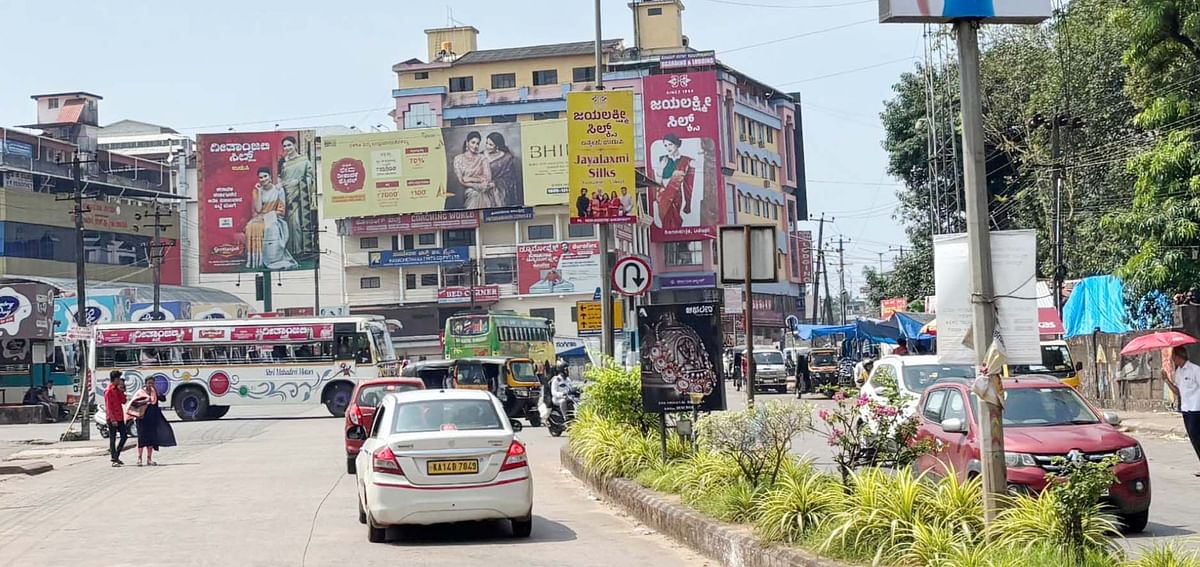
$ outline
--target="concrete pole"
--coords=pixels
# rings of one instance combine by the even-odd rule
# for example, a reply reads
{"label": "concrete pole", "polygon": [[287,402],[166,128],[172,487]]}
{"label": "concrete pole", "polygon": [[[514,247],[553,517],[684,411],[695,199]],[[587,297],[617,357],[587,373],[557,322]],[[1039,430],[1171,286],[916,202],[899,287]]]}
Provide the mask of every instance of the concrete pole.
{"label": "concrete pole", "polygon": [[743,310],[746,347],[744,357],[746,368],[745,380],[747,407],[753,408],[755,397],[755,375],[756,367],[753,355],[754,342],[753,337],[753,326],[752,269],[753,265],[752,258],[751,229],[750,225],[743,225],[744,249],[744,303]]}
{"label": "concrete pole", "polygon": [[[612,264],[610,254],[612,246],[612,237],[610,227],[606,224],[599,224],[598,231],[601,252],[600,265],[602,329],[601,353],[607,357],[612,357],[616,356],[613,324],[614,320],[611,280]],[[595,89],[600,91],[604,89],[603,78],[604,66],[603,61],[601,1],[595,0],[594,7],[595,33]]]}
{"label": "concrete pole", "polygon": [[[973,314],[972,341],[977,365],[982,364],[995,328],[995,310],[988,221],[989,216],[979,71],[978,23],[972,21],[955,22],[960,68],[960,81],[962,112],[962,131],[968,247],[968,255],[971,266],[971,293]],[[999,499],[1007,490],[1002,417],[1002,408],[980,398],[981,465],[984,495],[984,518],[989,524],[996,518],[1000,504]]]}

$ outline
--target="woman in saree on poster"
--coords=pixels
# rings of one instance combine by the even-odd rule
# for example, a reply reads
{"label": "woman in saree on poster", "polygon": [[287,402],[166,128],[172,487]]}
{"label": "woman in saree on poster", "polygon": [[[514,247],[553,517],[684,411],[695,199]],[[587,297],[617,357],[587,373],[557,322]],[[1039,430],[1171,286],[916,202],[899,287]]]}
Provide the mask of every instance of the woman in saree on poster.
{"label": "woman in saree on poster", "polygon": [[683,224],[682,215],[690,213],[695,179],[695,171],[691,157],[680,155],[681,139],[674,134],[666,134],[662,140],[666,153],[659,158],[659,178],[663,183],[654,197],[662,230],[680,229]]}
{"label": "woman in saree on poster", "polygon": [[287,251],[294,256],[302,256],[307,250],[306,243],[310,240],[304,236],[312,231],[313,208],[311,202],[315,176],[313,163],[300,150],[297,137],[289,135],[282,139],[283,156],[279,162],[279,178],[287,203],[287,212],[286,223],[292,237],[287,242]]}
{"label": "woman in saree on poster", "polygon": [[263,167],[258,169],[258,182],[252,191],[253,216],[245,227],[247,267],[256,269],[285,270],[295,268],[297,263],[288,251],[289,229],[287,218],[287,206],[284,188],[272,181],[270,168]]}
{"label": "woman in saree on poster", "polygon": [[479,209],[496,207],[489,195],[489,188],[494,188],[491,175],[491,169],[487,157],[483,152],[481,143],[482,137],[478,131],[471,131],[463,142],[462,152],[453,158],[453,170],[458,181],[465,190],[462,209]]}
{"label": "woman in saree on poster", "polygon": [[[523,187],[519,162],[506,144],[504,136],[499,132],[492,132],[487,135],[485,144],[485,154],[489,163],[490,174],[492,182],[491,189],[488,193],[488,200],[495,202],[485,206],[492,207],[514,206],[523,203]],[[483,208],[481,207],[467,207],[471,208]]]}

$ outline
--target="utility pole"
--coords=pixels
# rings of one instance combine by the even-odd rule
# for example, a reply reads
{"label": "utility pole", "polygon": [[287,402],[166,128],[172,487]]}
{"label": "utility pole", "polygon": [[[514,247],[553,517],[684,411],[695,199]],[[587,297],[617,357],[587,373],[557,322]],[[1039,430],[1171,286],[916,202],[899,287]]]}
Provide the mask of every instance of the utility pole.
{"label": "utility pole", "polygon": [[1053,165],[1052,177],[1054,200],[1053,206],[1054,210],[1053,227],[1053,245],[1054,265],[1053,278],[1054,304],[1061,317],[1061,304],[1063,280],[1063,246],[1062,223],[1062,164],[1060,160],[1060,117],[1056,116],[1053,122],[1051,132],[1051,154]]}
{"label": "utility pole", "polygon": [[840,291],[839,296],[839,301],[841,308],[841,324],[844,325],[847,323],[847,295],[845,283],[844,245],[845,239],[839,235],[838,242],[839,268]]}
{"label": "utility pole", "polygon": [[[85,232],[84,215],[91,210],[83,208],[84,190],[81,165],[85,163],[95,163],[96,160],[81,160],[77,150],[71,160],[73,189],[70,199],[74,205],[73,209],[75,228],[76,305],[75,324],[81,331],[89,326],[87,305]],[[76,415],[80,421],[80,432],[78,440],[90,440],[90,418],[87,411],[90,406],[90,395],[93,389],[88,379],[87,364],[88,359],[86,351],[89,345],[87,340],[81,340],[77,342],[76,355],[76,368],[80,390]]]}
{"label": "utility pole", "polygon": [[[979,69],[978,21],[963,21],[955,22],[959,58],[963,147],[968,255],[971,265],[970,293],[973,311],[972,341],[977,367],[982,365],[995,331],[995,310],[990,243],[987,187]],[[997,517],[1002,496],[1006,493],[1007,486],[1002,417],[1002,407],[981,395],[979,402],[982,415],[979,421],[985,522],[990,523]],[[996,369],[987,369],[992,374]],[[996,380],[994,374],[989,380]]]}
{"label": "utility pole", "polygon": [[751,237],[751,225],[743,225],[744,253],[744,286],[743,309],[745,336],[745,348],[744,359],[746,363],[746,402],[748,408],[753,408],[755,399],[755,380],[756,366],[753,354],[754,349],[753,332],[753,299],[752,295],[753,281],[752,275],[753,273]]}
{"label": "utility pole", "polygon": [[884,271],[883,266],[883,258],[884,252],[878,252],[879,260],[879,275],[883,275]]}
{"label": "utility pole", "polygon": [[268,270],[264,270],[262,273],[262,286],[263,304],[264,312],[269,313],[273,311],[272,290],[272,272]]}
{"label": "utility pole", "polygon": [[904,258],[905,251],[905,247],[901,245],[902,246],[890,246],[887,251],[897,251],[901,260]]}
{"label": "utility pole", "polygon": [[309,229],[304,232],[312,235],[313,240],[314,278],[314,316],[320,316],[321,308],[321,285],[320,268],[323,252],[320,243],[320,234],[327,232],[325,229]]}
{"label": "utility pole", "polygon": [[[820,296],[820,287],[821,277],[824,267],[823,244],[823,228],[826,223],[832,223],[835,219],[832,217],[826,221],[824,213],[822,213],[820,219],[812,219],[811,215],[809,219],[819,221],[817,241],[816,239],[817,252],[814,256],[814,271],[815,277],[813,287],[813,315],[812,320],[813,324],[817,324],[821,307]],[[826,279],[829,277],[826,273]]]}
{"label": "utility pole", "polygon": [[[174,244],[163,244],[161,240],[161,231],[173,226],[161,223],[163,216],[170,217],[170,208],[165,209],[156,201],[152,204],[153,212],[143,215],[139,213],[135,215],[135,220],[139,221],[150,218],[154,219],[153,226],[153,238],[152,243],[149,247],[149,254],[153,275],[153,302],[152,315],[153,320],[161,320],[161,265],[167,249]],[[140,230],[141,226],[135,226],[135,230]]]}
{"label": "utility pole", "polygon": [[[612,262],[611,254],[612,244],[612,232],[608,224],[602,223],[598,228],[601,251],[600,260],[602,333],[601,347],[603,355],[610,357],[615,357],[613,298],[611,280]],[[604,67],[603,58],[601,6],[601,0],[595,0],[594,7],[595,41],[594,50],[595,61],[594,80],[594,88],[599,91],[604,89],[603,77]]]}
{"label": "utility pole", "polygon": [[825,275],[824,282],[825,293],[824,304],[822,308],[822,323],[827,324],[833,321],[833,317],[830,286],[828,271],[824,250],[822,248],[821,259],[821,267],[822,271]]}

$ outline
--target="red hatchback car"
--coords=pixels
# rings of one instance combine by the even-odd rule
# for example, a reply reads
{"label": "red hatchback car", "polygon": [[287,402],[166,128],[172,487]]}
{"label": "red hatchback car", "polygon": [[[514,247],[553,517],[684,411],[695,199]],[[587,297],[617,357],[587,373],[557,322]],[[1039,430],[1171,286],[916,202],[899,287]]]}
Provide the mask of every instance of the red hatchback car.
{"label": "red hatchback car", "polygon": [[377,407],[386,394],[415,390],[426,389],[421,378],[409,377],[391,377],[363,381],[357,384],[346,412],[344,429],[347,470],[348,474],[356,474],[356,458],[366,437],[366,433],[371,427]]}
{"label": "red hatchback car", "polygon": [[[1107,500],[1121,518],[1127,532],[1141,532],[1147,524],[1151,493],[1148,464],[1140,444],[1114,427],[1120,420],[1115,414],[1098,412],[1073,389],[1053,377],[1041,376],[1025,376],[1005,380],[1004,441],[1009,492],[1037,494],[1047,486],[1046,474],[1057,471],[1056,458],[1099,460],[1115,455],[1119,460],[1114,471],[1119,481],[1110,488]],[[918,458],[918,470],[938,476],[946,475],[950,466],[961,479],[981,473],[977,401],[969,381],[962,379],[946,379],[935,383],[924,391],[919,403],[920,438],[933,438],[941,442],[941,452]]]}

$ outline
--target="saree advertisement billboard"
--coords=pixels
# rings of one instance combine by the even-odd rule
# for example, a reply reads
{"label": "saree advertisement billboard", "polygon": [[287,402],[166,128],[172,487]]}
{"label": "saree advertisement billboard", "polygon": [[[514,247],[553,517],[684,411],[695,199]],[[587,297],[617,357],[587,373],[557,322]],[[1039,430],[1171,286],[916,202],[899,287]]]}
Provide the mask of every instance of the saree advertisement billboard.
{"label": "saree advertisement billboard", "polygon": [[335,219],[395,214],[484,209],[567,203],[566,120],[419,129],[380,133],[323,137],[321,144],[321,174],[324,184],[324,216]]}
{"label": "saree advertisement billboard", "polygon": [[518,294],[551,294],[590,293],[601,286],[600,261],[601,246],[599,241],[584,241],[555,242],[540,244],[522,244],[517,246],[517,262]]}
{"label": "saree advertisement billboard", "polygon": [[313,268],[316,256],[317,211],[313,199],[316,183],[315,161],[316,139],[314,130],[210,134],[198,135],[199,165],[199,239],[200,272],[205,273],[225,273],[300,270]]}
{"label": "saree advertisement billboard", "polygon": [[632,91],[586,91],[568,93],[567,102],[571,223],[634,223],[637,218],[636,206],[635,135]]}
{"label": "saree advertisement billboard", "polygon": [[722,216],[720,160],[719,103],[716,72],[672,73],[648,76],[643,79],[643,113],[646,147],[646,173],[657,185],[650,188],[651,239],[655,241],[686,241],[716,238],[716,228]]}

